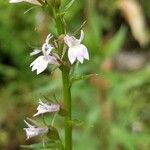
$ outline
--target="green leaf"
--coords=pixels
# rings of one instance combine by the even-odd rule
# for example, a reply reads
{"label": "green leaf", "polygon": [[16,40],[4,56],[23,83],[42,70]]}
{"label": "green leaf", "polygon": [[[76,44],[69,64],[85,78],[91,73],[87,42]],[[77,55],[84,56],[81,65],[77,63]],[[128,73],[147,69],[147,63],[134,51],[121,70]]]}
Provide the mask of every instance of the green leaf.
{"label": "green leaf", "polygon": [[85,25],[87,21],[84,21],[80,26],[80,27],[75,30],[73,34],[74,35],[75,35],[79,32],[81,31],[81,30]]}
{"label": "green leaf", "polygon": [[84,123],[83,121],[76,119],[73,120],[69,122],[72,126],[81,126],[85,125],[85,121]]}
{"label": "green leaf", "polygon": [[103,49],[102,51],[104,52],[105,58],[107,58],[112,57],[115,53],[119,51],[124,42],[126,34],[127,31],[125,27],[121,27],[114,37],[109,41]]}
{"label": "green leaf", "polygon": [[[95,12],[91,12],[91,16],[92,16],[88,21],[87,26],[86,24],[85,37],[84,41],[86,45],[91,52],[91,54],[98,54],[99,56],[99,52],[102,39],[102,30],[101,21],[97,13]],[[88,13],[90,13],[89,11]]]}
{"label": "green leaf", "polygon": [[53,100],[48,97],[44,95],[43,94],[43,98],[47,101],[51,103],[54,103],[54,100]]}
{"label": "green leaf", "polygon": [[76,0],[72,0],[66,5],[65,10],[66,11],[72,6],[75,1]]}
{"label": "green leaf", "polygon": [[37,121],[27,117],[27,121],[28,120],[34,125],[39,126],[37,127],[42,126],[42,124],[38,122]]}
{"label": "green leaf", "polygon": [[99,76],[99,74],[90,74],[81,76],[73,77],[72,77],[70,82],[72,86],[72,83],[76,81],[85,80],[91,77],[95,76]]}

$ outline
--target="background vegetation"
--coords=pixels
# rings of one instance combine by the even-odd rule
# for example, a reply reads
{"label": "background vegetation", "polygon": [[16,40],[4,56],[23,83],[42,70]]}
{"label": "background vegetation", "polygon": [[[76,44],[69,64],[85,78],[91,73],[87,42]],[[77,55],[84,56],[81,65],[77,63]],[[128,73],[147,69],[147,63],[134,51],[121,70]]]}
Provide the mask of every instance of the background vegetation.
{"label": "background vegetation", "polygon": [[[83,65],[79,65],[76,74],[98,73],[101,76],[94,76],[87,80],[76,82],[72,90],[73,96],[73,117],[75,121],[73,134],[74,150],[149,150],[150,146],[150,136],[149,132],[150,122],[150,77],[149,41],[150,23],[150,0],[76,0],[65,17],[67,21],[66,25],[69,31],[75,31],[86,20],[83,28],[85,32],[85,43],[89,50],[90,56],[90,60]],[[60,85],[61,81],[59,72],[54,73],[50,78],[50,69],[38,76],[30,70],[29,66],[32,61],[29,54],[34,48],[40,46],[46,35],[50,32],[55,34],[54,25],[50,19],[42,13],[41,9],[36,7],[24,14],[32,5],[23,3],[14,5],[10,4],[5,0],[1,0],[0,3],[0,149],[5,150],[19,150],[21,144],[28,144],[40,141],[35,138],[29,141],[25,141],[25,134],[22,128],[26,126],[23,121],[27,116],[30,117],[34,114],[37,106],[38,98],[44,96],[57,99],[61,102],[62,98],[61,92],[62,88]],[[56,124],[62,135],[60,120]],[[65,4],[70,0],[64,0],[63,3]],[[47,121],[50,119],[47,116]]]}

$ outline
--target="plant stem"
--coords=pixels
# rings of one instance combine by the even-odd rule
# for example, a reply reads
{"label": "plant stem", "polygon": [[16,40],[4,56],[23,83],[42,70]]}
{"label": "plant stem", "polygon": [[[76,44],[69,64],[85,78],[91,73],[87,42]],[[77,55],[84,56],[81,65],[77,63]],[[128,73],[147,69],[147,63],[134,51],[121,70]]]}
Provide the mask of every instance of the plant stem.
{"label": "plant stem", "polygon": [[66,108],[68,113],[66,117],[65,118],[65,150],[72,150],[72,132],[71,117],[71,93],[70,88],[69,77],[69,73],[68,69],[65,68],[65,65],[62,69],[62,76],[63,88],[63,92],[64,100],[65,108]]}
{"label": "plant stem", "polygon": [[[67,115],[66,115],[64,120],[65,128],[65,150],[72,150],[72,132],[71,115],[71,98],[70,81],[69,76],[70,68],[66,67],[68,66],[63,65],[61,66],[62,76],[63,92],[63,96],[65,108],[67,111]],[[65,28],[62,16],[58,15],[57,14],[58,9],[57,11],[57,9],[53,9],[53,14],[56,25],[57,31],[59,36],[60,35],[65,33]],[[61,44],[58,47],[58,53],[60,57],[62,54],[63,46],[65,45]],[[64,60],[66,62],[67,62],[67,58],[68,59],[66,54],[65,53]]]}

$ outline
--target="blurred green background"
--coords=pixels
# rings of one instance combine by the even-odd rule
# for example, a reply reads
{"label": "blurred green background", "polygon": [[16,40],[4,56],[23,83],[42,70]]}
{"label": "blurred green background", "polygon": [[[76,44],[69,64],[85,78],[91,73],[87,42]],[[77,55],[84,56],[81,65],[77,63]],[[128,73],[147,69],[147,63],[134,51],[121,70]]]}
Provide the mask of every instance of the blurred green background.
{"label": "blurred green background", "polygon": [[[79,66],[76,75],[95,73],[101,74],[98,76],[94,76],[85,81],[79,81],[75,83],[72,89],[72,93],[73,99],[72,103],[73,109],[73,119],[78,121],[74,126],[73,134],[74,150],[149,150],[150,148],[150,71],[150,46],[149,42],[150,36],[150,0],[76,0],[73,5],[66,14],[66,25],[69,32],[75,31],[85,20],[86,22],[83,28],[85,34],[85,38],[84,42],[88,47],[90,55],[90,60]],[[43,14],[40,8],[36,7],[26,13],[24,12],[33,6],[26,3],[14,4],[9,4],[7,0],[1,0],[0,3],[0,150],[19,150],[21,145],[34,143],[41,140],[35,138],[28,141],[25,140],[25,134],[23,130],[25,126],[23,120],[27,117],[31,117],[35,112],[38,102],[38,98],[44,95],[51,98],[55,97],[62,102],[62,94],[61,79],[60,72],[57,71],[51,75],[49,69],[38,76],[32,72],[29,66],[33,59],[28,55],[35,47],[39,47],[49,32],[56,34],[55,27],[51,19],[47,16]],[[55,126],[62,129],[61,117]],[[64,7],[70,0],[63,0]]]}

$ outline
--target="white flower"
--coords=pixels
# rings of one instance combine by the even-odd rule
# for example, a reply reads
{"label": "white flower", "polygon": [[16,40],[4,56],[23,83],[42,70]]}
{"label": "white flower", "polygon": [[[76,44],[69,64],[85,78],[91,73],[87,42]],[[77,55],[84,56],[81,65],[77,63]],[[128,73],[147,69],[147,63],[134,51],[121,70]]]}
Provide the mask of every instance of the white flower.
{"label": "white flower", "polygon": [[37,5],[41,5],[41,3],[37,0],[11,0],[8,2],[13,3],[26,2],[31,3]]}
{"label": "white flower", "polygon": [[48,64],[60,65],[59,64],[57,60],[57,57],[53,55],[52,54],[51,52],[53,48],[49,43],[49,41],[52,37],[51,34],[49,34],[46,39],[45,42],[42,47],[42,50],[37,50],[38,49],[34,50],[31,54],[30,52],[30,55],[35,55],[39,53],[41,51],[42,51],[43,55],[40,56],[36,59],[30,64],[30,67],[32,67],[32,71],[33,71],[37,70],[37,74],[41,73],[42,72],[47,68]]}
{"label": "white flower", "polygon": [[29,139],[36,136],[43,135],[48,133],[48,128],[46,127],[37,127],[34,125],[29,124],[25,119],[24,121],[28,127],[26,128],[24,128],[24,129],[26,133],[27,139]]}
{"label": "white flower", "polygon": [[56,103],[49,104],[47,103],[43,103],[40,99],[39,102],[39,107],[38,105],[37,110],[38,112],[32,116],[35,116],[46,113],[51,112],[58,112],[60,109],[60,105]]}
{"label": "white flower", "polygon": [[33,71],[37,70],[37,74],[39,74],[45,70],[47,68],[48,64],[53,64],[58,65],[58,63],[56,57],[54,56],[46,55],[48,56],[44,55],[46,56],[43,55],[41,56],[40,56],[30,64],[30,67],[32,67],[32,71]]}
{"label": "white flower", "polygon": [[68,52],[68,57],[71,64],[73,64],[74,63],[76,59],[81,63],[83,63],[84,59],[85,59],[89,60],[89,56],[87,48],[82,44],[81,43],[82,39],[83,41],[84,35],[84,33],[81,29],[81,34],[79,39],[77,39],[73,36],[66,35],[64,38],[64,40],[68,47],[69,47]]}

